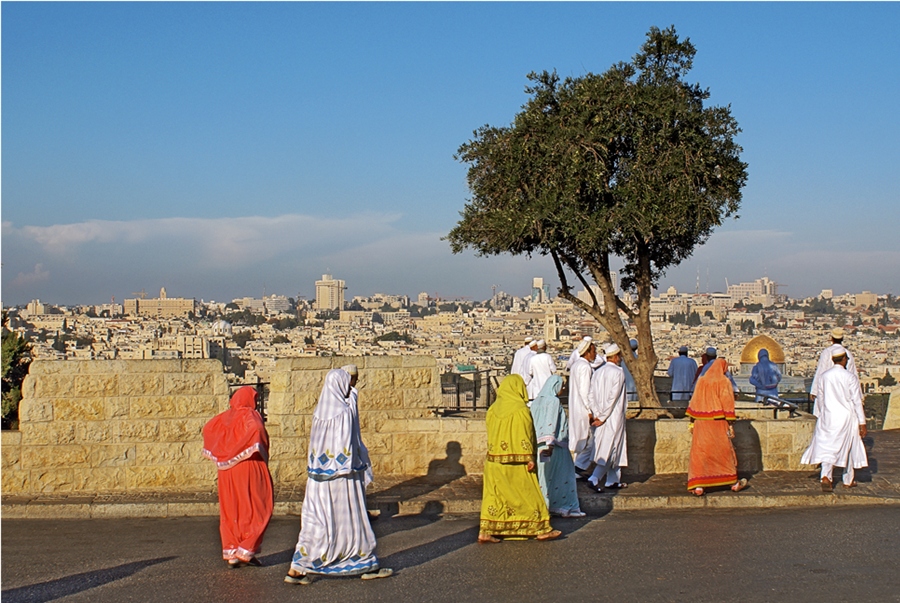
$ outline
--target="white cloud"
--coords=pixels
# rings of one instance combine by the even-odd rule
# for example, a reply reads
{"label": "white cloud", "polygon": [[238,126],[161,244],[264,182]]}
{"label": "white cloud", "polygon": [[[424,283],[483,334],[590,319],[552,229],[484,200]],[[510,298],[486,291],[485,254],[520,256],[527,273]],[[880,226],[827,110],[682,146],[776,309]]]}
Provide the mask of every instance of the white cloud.
{"label": "white cloud", "polygon": [[39,263],[34,266],[34,270],[29,273],[20,272],[11,283],[13,287],[23,287],[37,283],[48,281],[50,277],[50,272],[44,269],[42,264]]}

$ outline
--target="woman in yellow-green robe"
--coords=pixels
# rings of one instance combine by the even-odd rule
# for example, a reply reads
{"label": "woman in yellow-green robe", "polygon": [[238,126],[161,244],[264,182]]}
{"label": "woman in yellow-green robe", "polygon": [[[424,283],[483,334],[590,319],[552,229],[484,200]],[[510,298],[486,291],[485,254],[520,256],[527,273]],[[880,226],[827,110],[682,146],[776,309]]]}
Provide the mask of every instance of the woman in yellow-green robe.
{"label": "woman in yellow-green robe", "polygon": [[550,526],[548,511],[535,471],[536,440],[532,417],[527,405],[527,393],[525,383],[519,375],[513,374],[505,378],[497,390],[497,397],[487,413],[488,450],[484,470],[484,485],[478,541],[484,543],[501,541],[496,537],[535,537],[539,540],[551,540],[562,534]]}

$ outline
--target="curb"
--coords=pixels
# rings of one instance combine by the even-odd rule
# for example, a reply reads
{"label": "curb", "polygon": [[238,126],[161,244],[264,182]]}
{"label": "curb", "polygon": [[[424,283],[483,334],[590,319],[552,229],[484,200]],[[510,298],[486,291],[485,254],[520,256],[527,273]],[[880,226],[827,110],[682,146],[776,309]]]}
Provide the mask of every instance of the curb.
{"label": "curb", "polygon": [[[890,505],[900,505],[900,498],[858,495],[823,494],[809,495],[774,494],[770,495],[726,495],[688,496],[598,496],[582,500],[581,509],[590,516],[601,516],[613,511],[632,511],[686,509],[718,509],[779,508]],[[87,519],[144,518],[219,517],[218,502],[75,502],[69,503],[57,501],[49,502],[32,501],[28,503],[3,504],[0,510],[3,519]],[[481,499],[431,500],[413,500],[373,504],[382,514],[399,515],[440,514],[447,515],[476,514],[480,512]],[[278,501],[274,507],[273,516],[299,516],[303,504],[299,501]]]}

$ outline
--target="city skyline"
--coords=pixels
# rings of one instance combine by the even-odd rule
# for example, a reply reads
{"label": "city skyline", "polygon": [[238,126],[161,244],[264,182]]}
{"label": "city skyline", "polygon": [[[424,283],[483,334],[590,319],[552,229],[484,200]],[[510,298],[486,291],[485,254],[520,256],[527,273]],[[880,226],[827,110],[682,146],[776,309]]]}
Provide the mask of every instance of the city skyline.
{"label": "city skyline", "polygon": [[892,107],[900,89],[895,65],[900,49],[892,30],[900,11],[896,4],[577,3],[573,4],[310,4],[4,3],[2,7],[2,295],[5,305],[19,305],[37,298],[56,304],[100,303],[166,287],[170,295],[222,300],[272,293],[314,295],[314,281],[328,273],[347,282],[347,298],[379,292],[488,299],[493,284],[513,295],[527,295],[532,277],[542,276],[555,294],[557,279],[549,258],[453,256],[443,236],[453,227],[467,197],[464,168],[452,156],[477,126],[508,124],[523,103],[527,72],[554,68],[563,76],[599,72],[635,54],[650,26],[674,26],[698,48],[690,79],[711,90],[711,104],[729,104],[744,132],[738,138],[750,169],[739,220],[726,222],[693,256],[660,280],[660,290],[699,291],[725,291],[727,284],[766,276],[786,286],[780,292],[797,299],[820,293],[899,292],[900,242],[893,235],[900,216],[892,173],[900,129]]}

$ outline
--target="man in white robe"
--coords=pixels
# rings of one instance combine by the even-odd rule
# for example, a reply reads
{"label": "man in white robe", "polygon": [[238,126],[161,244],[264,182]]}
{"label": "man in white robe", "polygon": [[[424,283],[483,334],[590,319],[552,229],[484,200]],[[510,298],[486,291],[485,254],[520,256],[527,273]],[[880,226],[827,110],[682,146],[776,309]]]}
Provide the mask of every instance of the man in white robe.
{"label": "man in white robe", "polygon": [[[839,348],[843,350],[842,342],[846,332],[841,328],[835,328],[831,332],[832,345],[826,348],[821,352],[810,390],[811,397],[814,403],[814,415],[815,413],[815,401],[821,394],[820,388],[821,382],[821,376],[828,370],[834,366],[832,358],[834,351]],[[858,371],[852,353],[846,350],[847,364],[846,368],[849,374],[853,375],[859,384],[859,378]]]}
{"label": "man in white robe", "polygon": [[596,350],[591,338],[585,337],[579,344],[575,351],[576,357],[571,363],[569,382],[569,448],[574,457],[574,463],[577,471],[586,472],[591,465],[593,454],[591,424],[593,420],[589,406],[589,396],[592,373],[591,362],[596,358]]}
{"label": "man in white robe", "polygon": [[513,358],[510,374],[517,374],[523,378],[523,380],[527,379],[528,373],[528,363],[530,359],[535,353],[534,344],[536,343],[532,337],[526,337],[524,346],[516,351]]}
{"label": "man in white robe", "polygon": [[[599,492],[605,488],[612,489],[625,488],[626,484],[621,481],[621,467],[627,466],[627,449],[625,420],[627,407],[624,372],[621,367],[622,357],[620,348],[614,343],[606,346],[605,351],[606,363],[594,373],[591,383],[589,403],[593,418],[594,460],[596,466],[589,480],[592,486]],[[605,475],[605,481],[602,487],[600,481]]]}
{"label": "man in white robe", "polygon": [[815,412],[817,421],[811,444],[801,458],[801,464],[812,464],[821,463],[821,481],[823,491],[830,492],[833,486],[832,473],[835,466],[844,467],[843,484],[848,488],[856,486],[855,469],[867,467],[867,457],[862,439],[867,433],[866,422],[858,379],[847,370],[849,356],[845,348],[839,346],[832,351],[833,367],[821,374]]}
{"label": "man in white robe", "polygon": [[556,372],[556,365],[552,357],[547,351],[547,346],[545,340],[538,340],[536,343],[536,354],[530,358],[529,363],[528,379],[525,379],[529,400],[534,400],[540,392],[548,378]]}
{"label": "man in white robe", "polygon": [[667,375],[672,378],[670,400],[675,401],[679,401],[690,400],[692,393],[695,376],[698,368],[696,361],[688,356],[688,349],[686,345],[679,348],[679,355],[671,360],[667,371]]}

